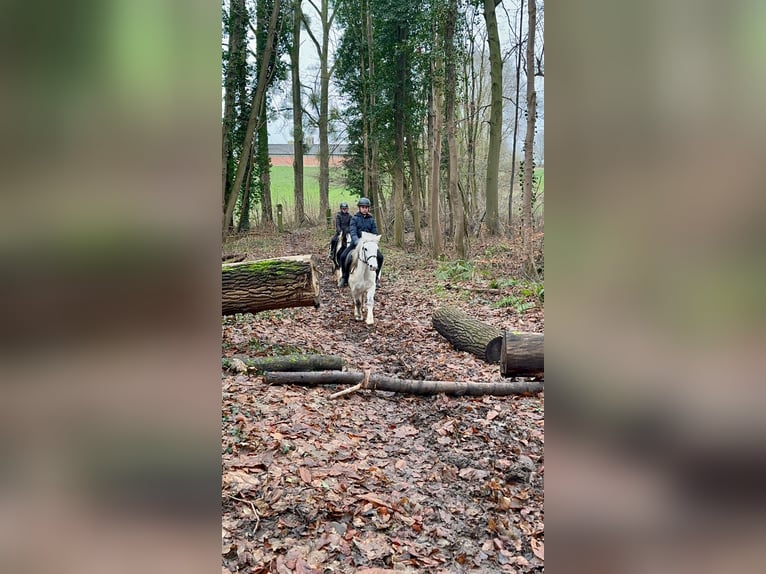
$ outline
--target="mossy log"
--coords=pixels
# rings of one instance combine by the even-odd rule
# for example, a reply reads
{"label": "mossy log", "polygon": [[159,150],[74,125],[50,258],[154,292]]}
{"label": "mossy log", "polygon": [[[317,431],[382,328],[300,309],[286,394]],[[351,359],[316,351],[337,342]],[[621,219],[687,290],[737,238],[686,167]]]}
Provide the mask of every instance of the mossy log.
{"label": "mossy log", "polygon": [[[243,362],[249,372],[261,373],[268,371],[339,371],[343,369],[344,361],[341,357],[332,355],[306,354],[293,354],[280,356],[249,358],[236,357]],[[222,358],[222,368],[229,370],[236,370],[232,358]]]}
{"label": "mossy log", "polygon": [[437,331],[452,344],[455,349],[469,352],[489,363],[498,363],[500,359],[503,336],[503,332],[498,328],[489,325],[471,317],[456,307],[446,306],[435,311],[432,316],[432,324]]}
{"label": "mossy log", "polygon": [[432,381],[399,379],[382,375],[372,374],[366,379],[363,372],[268,372],[263,375],[265,383],[274,385],[289,384],[308,386],[339,384],[361,384],[360,389],[380,390],[422,395],[444,394],[458,396],[483,396],[487,395],[500,396],[523,394],[535,394],[543,391],[543,384],[538,382],[523,383],[509,382],[480,383],[476,382]]}
{"label": "mossy log", "polygon": [[248,312],[253,313],[266,310],[305,306],[320,307],[319,286],[317,270],[317,257],[310,255],[303,255],[261,260],[222,264],[222,316]]}
{"label": "mossy log", "polygon": [[544,335],[540,333],[505,332],[501,346],[500,369],[503,377],[528,376],[540,377],[544,376]]}

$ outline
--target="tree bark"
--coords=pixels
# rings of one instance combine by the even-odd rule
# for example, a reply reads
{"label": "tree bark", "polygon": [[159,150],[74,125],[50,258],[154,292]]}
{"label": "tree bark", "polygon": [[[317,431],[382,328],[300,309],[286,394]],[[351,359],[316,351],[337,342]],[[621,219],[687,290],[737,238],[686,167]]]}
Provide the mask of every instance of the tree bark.
{"label": "tree bark", "polygon": [[538,279],[532,244],[532,190],[534,174],[534,137],[536,118],[536,99],[534,66],[534,55],[536,20],[536,0],[528,0],[528,31],[527,54],[527,88],[526,92],[527,104],[527,125],[525,141],[524,180],[522,202],[522,215],[521,226],[525,274],[530,278]]}
{"label": "tree bark", "polygon": [[503,377],[532,376],[542,377],[544,373],[544,335],[539,333],[506,332],[502,340],[500,362],[500,370]]}
{"label": "tree bark", "polygon": [[329,13],[329,0],[321,0],[321,20],[323,33],[322,44],[322,50],[320,56],[320,111],[319,115],[320,173],[319,183],[320,189],[320,213],[325,213],[329,206],[329,93],[329,86],[332,70],[329,65],[330,50],[329,45],[332,22],[334,18],[334,9],[332,14]]}
{"label": "tree bark", "polygon": [[491,100],[489,146],[488,151],[486,177],[486,201],[487,229],[490,235],[497,235],[499,230],[498,207],[498,194],[499,160],[502,142],[502,107],[503,103],[502,82],[502,59],[499,33],[495,8],[501,0],[484,0],[484,17],[486,22],[489,51],[491,83]]}
{"label": "tree bark", "polygon": [[479,321],[469,316],[457,308],[448,306],[439,309],[432,315],[432,322],[435,329],[452,344],[455,349],[469,352],[489,363],[496,363],[500,361],[503,334],[500,329]]}
{"label": "tree bark", "polygon": [[[275,371],[285,372],[326,371],[342,371],[345,362],[341,357],[332,355],[293,354],[292,355],[252,358],[239,358],[251,372],[261,373]],[[222,368],[227,369],[233,369],[232,358],[222,358]]]}
{"label": "tree bark", "polygon": [[512,151],[511,179],[509,188],[508,217],[508,231],[511,236],[513,232],[512,221],[513,189],[515,184],[516,170],[516,157],[518,136],[519,104],[520,80],[521,63],[523,22],[524,0],[520,1],[519,22],[517,52],[516,73],[515,104]]}
{"label": "tree bark", "polygon": [[454,42],[458,11],[457,0],[450,0],[448,7],[444,33],[445,53],[445,108],[448,149],[448,197],[450,201],[453,218],[454,232],[454,240],[457,257],[464,260],[467,255],[465,240],[464,215],[463,205],[458,193],[458,158],[456,136],[456,120],[455,116],[457,85],[456,80],[456,58]]}
{"label": "tree bark", "polygon": [[317,259],[311,255],[304,255],[254,261],[226,264],[222,264],[222,316],[248,312],[254,313],[266,310],[305,306],[320,307],[319,286],[317,270]]}
{"label": "tree bark", "polygon": [[[445,394],[457,396],[504,396],[522,394],[535,394],[544,391],[544,384],[535,382],[527,383],[496,382],[491,383],[441,381],[430,381],[398,379],[382,375],[369,375],[366,385],[362,384],[359,389],[379,390],[422,395]],[[335,384],[359,384],[365,381],[365,373],[341,372],[269,372],[264,375],[264,381],[271,385],[292,384],[306,386],[328,385]]]}
{"label": "tree bark", "polygon": [[432,96],[431,101],[432,107],[429,111],[429,115],[433,118],[429,145],[431,153],[430,164],[429,190],[431,242],[431,257],[436,259],[443,254],[443,245],[441,227],[439,215],[441,149],[442,135],[442,116],[443,84],[436,78],[441,72],[443,64],[442,56],[437,56],[432,63],[432,77]]}
{"label": "tree bark", "polygon": [[302,17],[301,0],[293,0],[293,45],[290,53],[291,65],[293,116],[294,159],[293,164],[294,183],[295,217],[297,225],[301,225],[305,219],[304,188],[304,166],[303,149],[304,139],[302,123],[302,105],[300,71],[300,36]]}

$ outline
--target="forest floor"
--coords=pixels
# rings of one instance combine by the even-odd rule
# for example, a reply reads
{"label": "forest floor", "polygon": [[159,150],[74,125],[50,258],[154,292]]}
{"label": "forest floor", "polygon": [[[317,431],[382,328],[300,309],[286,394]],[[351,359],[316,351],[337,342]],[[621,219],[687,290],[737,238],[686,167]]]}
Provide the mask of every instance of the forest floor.
{"label": "forest floor", "polygon": [[[417,396],[378,391],[362,391],[330,401],[329,395],[343,387],[269,386],[257,375],[222,372],[223,397],[222,420],[222,571],[298,574],[412,572],[454,573],[537,572],[544,570],[544,396],[479,397]],[[471,316],[502,329],[543,332],[543,302],[520,278],[516,245],[506,238],[472,246],[470,263],[435,263],[424,249],[381,247],[386,258],[375,300],[375,326],[355,322],[348,289],[337,289],[327,255],[330,233],[322,227],[281,234],[260,232],[224,244],[224,253],[246,253],[250,260],[313,253],[319,258],[321,307],[305,307],[227,317],[222,320],[223,357],[261,357],[299,352],[337,355],[344,358],[347,370],[411,379],[484,382],[503,382],[498,365],[490,365],[470,354],[454,350],[431,326],[431,312],[443,305],[457,305]]]}

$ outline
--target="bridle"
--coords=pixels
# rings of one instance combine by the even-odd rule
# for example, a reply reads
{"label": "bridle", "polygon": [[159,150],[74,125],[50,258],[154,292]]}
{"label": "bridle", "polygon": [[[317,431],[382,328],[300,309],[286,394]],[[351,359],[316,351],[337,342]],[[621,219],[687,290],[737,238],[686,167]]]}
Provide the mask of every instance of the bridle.
{"label": "bridle", "polygon": [[373,268],[369,261],[370,259],[374,259],[377,263],[377,249],[375,254],[368,254],[367,252],[366,245],[369,243],[375,243],[370,241],[366,241],[361,244],[360,252],[363,257],[364,264],[368,265],[368,267]]}

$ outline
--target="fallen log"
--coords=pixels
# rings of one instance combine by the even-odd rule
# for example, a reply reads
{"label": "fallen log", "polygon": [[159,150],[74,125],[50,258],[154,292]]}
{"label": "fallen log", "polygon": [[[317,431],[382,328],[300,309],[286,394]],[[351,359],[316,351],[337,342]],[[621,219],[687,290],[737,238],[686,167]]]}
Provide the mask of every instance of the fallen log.
{"label": "fallen log", "polygon": [[501,375],[505,377],[526,376],[544,377],[544,335],[540,333],[525,333],[507,331],[504,336],[501,347],[500,366]]}
{"label": "fallen log", "polygon": [[264,381],[268,384],[276,385],[289,384],[308,386],[339,384],[359,384],[359,389],[380,390],[421,395],[445,394],[456,396],[483,396],[487,395],[502,396],[521,394],[535,394],[545,390],[541,382],[496,382],[490,383],[439,381],[431,381],[399,379],[382,375],[371,374],[365,381],[365,373],[359,372],[265,372]]}
{"label": "fallen log", "polygon": [[317,257],[310,255],[302,255],[254,261],[222,264],[222,316],[248,312],[255,313],[266,310],[305,306],[320,307],[319,286],[317,270]]}
{"label": "fallen log", "polygon": [[246,254],[231,254],[227,255],[222,255],[222,262],[229,263],[239,262],[243,261],[247,258]]}
{"label": "fallen log", "polygon": [[455,349],[469,352],[489,363],[498,363],[500,359],[503,336],[501,329],[489,325],[471,317],[456,307],[446,306],[435,311],[432,316],[432,324],[437,331],[452,344]]}
{"label": "fallen log", "polygon": [[284,372],[299,371],[339,371],[343,369],[344,361],[342,357],[331,355],[307,354],[294,354],[280,356],[249,358],[238,357],[234,358],[222,358],[222,369],[239,371],[236,361],[242,361],[248,372],[261,373],[268,371],[279,371]]}

